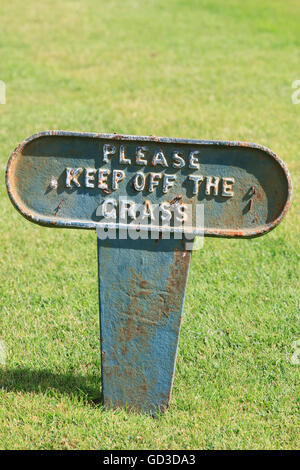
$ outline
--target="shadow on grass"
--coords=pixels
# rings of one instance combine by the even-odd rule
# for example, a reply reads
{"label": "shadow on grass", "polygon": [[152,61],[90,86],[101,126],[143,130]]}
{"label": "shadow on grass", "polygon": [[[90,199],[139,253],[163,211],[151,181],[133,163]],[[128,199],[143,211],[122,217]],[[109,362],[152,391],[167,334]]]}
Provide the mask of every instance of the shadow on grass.
{"label": "shadow on grass", "polygon": [[36,370],[28,368],[0,369],[0,389],[18,392],[18,391],[38,393],[48,393],[52,390],[64,395],[68,395],[85,400],[90,406],[101,406],[103,402],[101,390],[101,385],[100,378],[90,374],[84,375],[79,375],[71,372],[63,374],[53,372],[47,369],[41,370]]}

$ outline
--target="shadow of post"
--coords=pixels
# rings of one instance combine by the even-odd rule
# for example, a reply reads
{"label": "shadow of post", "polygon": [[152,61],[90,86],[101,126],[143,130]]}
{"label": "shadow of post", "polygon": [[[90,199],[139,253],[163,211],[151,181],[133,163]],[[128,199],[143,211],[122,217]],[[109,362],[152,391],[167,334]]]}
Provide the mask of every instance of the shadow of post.
{"label": "shadow of post", "polygon": [[18,392],[18,391],[38,393],[42,393],[47,392],[52,389],[63,395],[71,395],[78,398],[83,399],[91,406],[100,406],[103,402],[102,396],[100,376],[89,374],[85,375],[81,375],[70,372],[65,374],[55,373],[47,369],[39,370],[19,367],[14,369],[0,368],[0,389],[4,390],[8,392],[13,391]]}

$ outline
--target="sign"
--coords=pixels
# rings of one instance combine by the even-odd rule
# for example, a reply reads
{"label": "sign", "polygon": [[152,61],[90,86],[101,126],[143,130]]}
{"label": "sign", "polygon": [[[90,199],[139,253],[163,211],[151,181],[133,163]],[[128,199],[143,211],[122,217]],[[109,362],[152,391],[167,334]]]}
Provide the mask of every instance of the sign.
{"label": "sign", "polygon": [[278,225],[290,206],[291,181],[285,164],[270,150],[259,145],[242,142],[205,141],[110,134],[91,134],[60,131],[48,131],[28,138],[13,151],[7,167],[7,189],[12,202],[22,215],[33,222],[51,227],[97,229],[98,238],[99,288],[103,395],[105,405],[132,407],[154,413],[168,406],[173,380],[184,295],[191,253],[187,249],[186,240],[192,242],[196,235],[223,237],[248,238],[265,234]]}

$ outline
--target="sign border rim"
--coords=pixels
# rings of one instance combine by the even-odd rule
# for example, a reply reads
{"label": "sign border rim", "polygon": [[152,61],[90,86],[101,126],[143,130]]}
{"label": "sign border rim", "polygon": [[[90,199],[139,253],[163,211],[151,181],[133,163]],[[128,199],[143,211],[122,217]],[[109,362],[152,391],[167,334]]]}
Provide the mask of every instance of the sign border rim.
{"label": "sign border rim", "polygon": [[90,138],[98,138],[115,141],[116,140],[138,141],[162,143],[166,143],[215,146],[232,147],[245,147],[263,151],[276,161],[282,169],[287,181],[287,199],[283,208],[279,216],[273,222],[255,230],[248,229],[244,230],[218,229],[201,229],[201,233],[205,236],[229,238],[252,238],[264,235],[275,228],[282,220],[287,212],[291,204],[292,190],[292,183],[290,175],[286,165],[276,154],[267,147],[262,145],[249,142],[240,141],[204,140],[150,136],[142,136],[113,133],[108,134],[104,133],[100,133],[78,132],[62,130],[47,130],[32,135],[21,142],[12,153],[9,159],[6,170],[6,185],[9,197],[12,203],[19,213],[28,220],[39,225],[58,228],[95,229],[99,226],[98,222],[87,222],[79,220],[68,221],[64,221],[58,218],[54,222],[55,216],[51,220],[47,217],[35,216],[20,202],[18,197],[11,182],[14,164],[25,146],[32,141],[42,137],[53,136],[81,137]]}

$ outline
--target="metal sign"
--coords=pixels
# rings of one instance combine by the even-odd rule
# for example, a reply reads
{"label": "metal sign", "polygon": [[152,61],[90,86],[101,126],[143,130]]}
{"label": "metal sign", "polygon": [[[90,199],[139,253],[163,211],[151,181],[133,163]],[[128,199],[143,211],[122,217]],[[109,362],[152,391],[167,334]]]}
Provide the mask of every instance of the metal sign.
{"label": "metal sign", "polygon": [[174,373],[181,317],[191,252],[187,248],[187,240],[191,246],[196,235],[224,237],[250,238],[266,234],[282,220],[290,205],[291,181],[285,164],[270,150],[260,145],[238,142],[205,141],[110,134],[91,134],[60,131],[48,131],[28,138],[13,151],[7,167],[7,189],[12,202],[22,215],[31,221],[45,226],[96,229],[98,236],[99,290],[102,380],[104,405],[127,406],[153,413],[166,408],[169,402]]}

